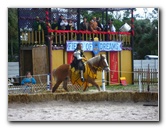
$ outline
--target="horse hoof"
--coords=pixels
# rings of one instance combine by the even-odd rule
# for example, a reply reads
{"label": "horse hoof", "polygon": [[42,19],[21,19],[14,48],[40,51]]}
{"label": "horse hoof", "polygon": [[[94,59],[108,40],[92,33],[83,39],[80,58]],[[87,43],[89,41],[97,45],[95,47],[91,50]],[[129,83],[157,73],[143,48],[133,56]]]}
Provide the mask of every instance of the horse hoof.
{"label": "horse hoof", "polygon": [[56,91],[53,89],[52,92],[53,93]]}

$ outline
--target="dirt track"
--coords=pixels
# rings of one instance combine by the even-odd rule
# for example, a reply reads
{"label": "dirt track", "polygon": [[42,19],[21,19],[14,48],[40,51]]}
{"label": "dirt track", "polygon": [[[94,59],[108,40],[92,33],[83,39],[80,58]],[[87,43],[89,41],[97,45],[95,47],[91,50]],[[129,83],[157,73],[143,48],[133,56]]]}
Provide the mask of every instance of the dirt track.
{"label": "dirt track", "polygon": [[25,104],[23,103],[9,103],[8,106],[8,120],[11,121],[158,121],[159,119],[159,111],[158,106],[143,106],[144,103],[142,102],[135,103],[131,102],[112,102],[106,101],[94,102],[96,101],[90,102],[77,102],[75,103],[67,101],[50,101],[48,102],[42,102]]}

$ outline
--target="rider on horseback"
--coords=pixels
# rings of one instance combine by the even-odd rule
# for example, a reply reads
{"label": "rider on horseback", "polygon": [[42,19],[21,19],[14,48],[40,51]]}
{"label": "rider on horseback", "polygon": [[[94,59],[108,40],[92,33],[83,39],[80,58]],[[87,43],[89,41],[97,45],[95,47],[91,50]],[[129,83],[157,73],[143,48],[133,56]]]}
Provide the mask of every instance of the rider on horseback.
{"label": "rider on horseback", "polygon": [[78,43],[76,49],[75,48],[73,56],[74,58],[71,64],[71,68],[74,67],[75,67],[75,70],[80,70],[81,74],[81,80],[84,81],[83,73],[84,69],[84,64],[82,60],[87,60],[84,55],[83,52],[82,48],[82,44],[80,43]]}

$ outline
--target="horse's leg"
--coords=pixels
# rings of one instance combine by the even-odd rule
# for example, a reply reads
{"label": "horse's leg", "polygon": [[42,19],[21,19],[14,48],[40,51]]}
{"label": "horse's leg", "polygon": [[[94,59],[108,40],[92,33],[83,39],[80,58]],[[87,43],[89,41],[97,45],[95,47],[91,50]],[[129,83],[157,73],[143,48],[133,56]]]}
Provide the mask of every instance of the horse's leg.
{"label": "horse's leg", "polygon": [[52,91],[53,92],[55,92],[57,88],[58,88],[61,83],[61,82],[65,80],[69,73],[69,65],[65,64],[63,65],[62,65],[55,70],[53,71],[53,75],[56,81],[56,83],[53,88]]}
{"label": "horse's leg", "polygon": [[57,81],[52,90],[52,93],[54,93],[59,86],[61,84],[62,80],[57,80]]}
{"label": "horse's leg", "polygon": [[86,90],[88,86],[88,83],[87,83],[84,88],[83,91],[87,91]]}
{"label": "horse's leg", "polygon": [[[87,82],[88,82],[97,87],[98,91],[100,91],[100,87],[99,86],[95,81],[96,80],[89,77],[87,78]],[[84,88],[84,92],[86,89],[87,88]],[[87,87],[87,86],[86,85],[86,87]]]}
{"label": "horse's leg", "polygon": [[69,91],[67,87],[68,79],[68,76],[63,82],[63,87],[68,93]]}

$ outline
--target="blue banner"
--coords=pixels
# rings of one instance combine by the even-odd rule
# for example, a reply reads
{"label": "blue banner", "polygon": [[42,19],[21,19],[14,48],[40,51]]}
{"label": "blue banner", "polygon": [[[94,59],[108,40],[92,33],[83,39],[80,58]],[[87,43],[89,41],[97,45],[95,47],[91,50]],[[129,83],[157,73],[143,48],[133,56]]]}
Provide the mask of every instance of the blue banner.
{"label": "blue banner", "polygon": [[67,43],[66,51],[74,51],[77,45],[77,43],[81,43],[82,45],[83,50],[86,51],[93,51],[95,55],[97,54],[101,51],[121,51],[122,49],[122,42],[116,41],[67,41],[66,45]]}
{"label": "blue banner", "polygon": [[98,41],[94,41],[96,42],[93,42],[93,51],[94,55],[97,55],[100,51],[100,43]]}

